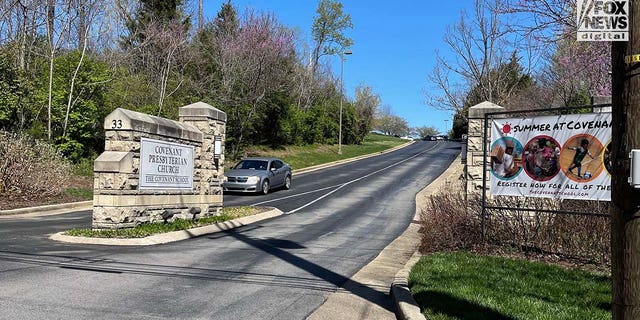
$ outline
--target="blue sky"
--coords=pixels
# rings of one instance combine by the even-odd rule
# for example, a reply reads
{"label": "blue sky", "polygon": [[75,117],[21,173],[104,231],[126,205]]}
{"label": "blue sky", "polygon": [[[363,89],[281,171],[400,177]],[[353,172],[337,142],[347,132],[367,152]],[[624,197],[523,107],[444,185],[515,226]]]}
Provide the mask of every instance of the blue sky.
{"label": "blue sky", "polygon": [[[451,128],[451,121],[445,122],[445,119],[451,119],[451,112],[440,111],[426,105],[425,90],[432,90],[432,86],[428,81],[428,75],[434,67],[436,50],[443,55],[448,54],[448,49],[441,40],[447,27],[455,23],[459,18],[461,10],[471,8],[472,0],[441,1],[407,0],[388,1],[368,0],[342,0],[345,12],[351,15],[354,28],[346,33],[355,41],[351,48],[353,55],[347,57],[344,66],[345,93],[353,99],[356,86],[363,84],[369,86],[381,97],[382,104],[391,106],[393,113],[407,120],[411,127],[432,126],[445,133]],[[312,40],[310,33],[318,1],[302,0],[232,0],[232,4],[242,13],[248,6],[258,11],[273,13],[281,23],[297,31],[300,39],[311,46]],[[205,1],[205,15],[207,19],[212,19],[226,0],[219,1]],[[339,76],[340,70],[340,58],[330,57],[333,73]]]}

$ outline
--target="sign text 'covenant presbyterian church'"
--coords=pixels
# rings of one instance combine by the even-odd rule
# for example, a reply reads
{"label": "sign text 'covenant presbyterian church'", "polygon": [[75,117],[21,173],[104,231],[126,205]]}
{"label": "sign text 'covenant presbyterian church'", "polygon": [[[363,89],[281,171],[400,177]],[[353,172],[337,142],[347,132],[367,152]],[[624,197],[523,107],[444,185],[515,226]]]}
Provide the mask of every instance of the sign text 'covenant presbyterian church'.
{"label": "sign text 'covenant presbyterian church'", "polygon": [[141,139],[140,162],[140,189],[180,189],[191,190],[193,186],[194,154],[194,147],[192,146],[144,138]]}

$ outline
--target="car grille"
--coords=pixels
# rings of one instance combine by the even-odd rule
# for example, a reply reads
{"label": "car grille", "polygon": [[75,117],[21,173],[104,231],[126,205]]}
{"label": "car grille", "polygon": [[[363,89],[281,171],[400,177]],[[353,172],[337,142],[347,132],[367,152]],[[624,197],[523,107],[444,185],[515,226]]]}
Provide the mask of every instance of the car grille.
{"label": "car grille", "polygon": [[247,177],[227,177],[227,181],[229,182],[233,182],[246,183],[248,179]]}

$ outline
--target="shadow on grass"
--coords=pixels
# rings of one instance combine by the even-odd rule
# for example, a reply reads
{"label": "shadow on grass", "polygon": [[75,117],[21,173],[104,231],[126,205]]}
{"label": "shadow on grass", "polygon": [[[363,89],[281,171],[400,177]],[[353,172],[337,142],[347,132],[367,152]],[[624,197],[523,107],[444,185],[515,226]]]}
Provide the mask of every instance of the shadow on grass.
{"label": "shadow on grass", "polygon": [[495,310],[452,296],[448,294],[436,291],[429,290],[427,291],[422,291],[414,295],[414,298],[421,307],[429,309],[434,314],[440,314],[464,320],[514,320],[515,318],[502,314]]}
{"label": "shadow on grass", "polygon": [[606,311],[612,311],[612,304],[610,303],[599,303],[598,305],[598,309],[599,308]]}

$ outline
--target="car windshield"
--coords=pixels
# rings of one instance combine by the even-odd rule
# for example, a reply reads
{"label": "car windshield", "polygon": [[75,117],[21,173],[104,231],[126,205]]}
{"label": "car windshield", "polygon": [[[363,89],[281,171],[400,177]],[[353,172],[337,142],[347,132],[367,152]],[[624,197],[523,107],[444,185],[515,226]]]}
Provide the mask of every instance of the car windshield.
{"label": "car windshield", "polygon": [[244,169],[263,170],[267,170],[268,162],[269,161],[259,160],[242,160],[233,168],[236,169]]}

